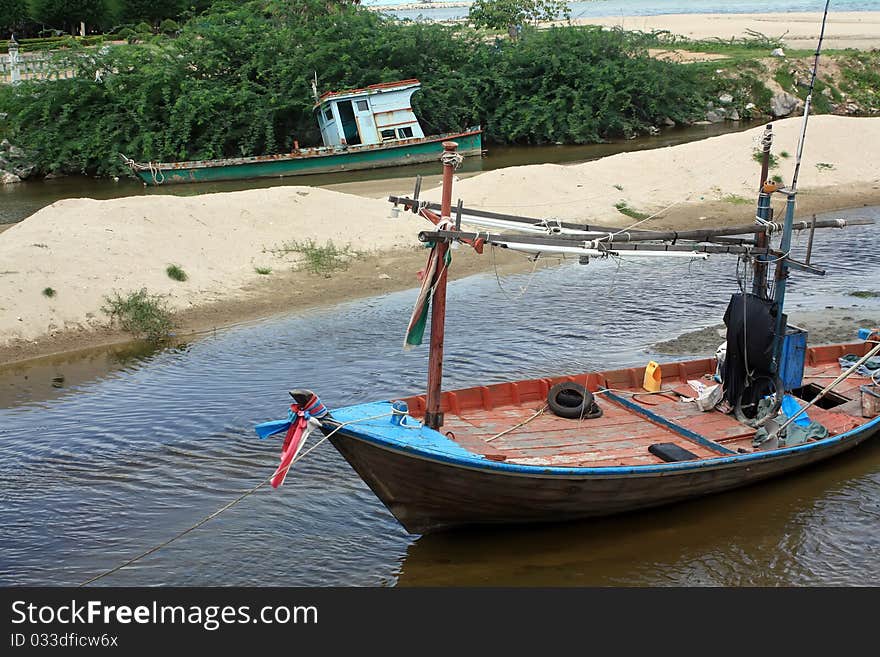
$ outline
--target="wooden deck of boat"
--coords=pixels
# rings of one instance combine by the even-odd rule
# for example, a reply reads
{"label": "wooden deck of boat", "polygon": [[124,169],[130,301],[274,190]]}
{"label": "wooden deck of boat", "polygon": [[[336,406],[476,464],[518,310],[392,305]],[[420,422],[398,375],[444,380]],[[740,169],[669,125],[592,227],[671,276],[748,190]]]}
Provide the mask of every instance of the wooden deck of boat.
{"label": "wooden deck of boat", "polygon": [[[715,411],[702,412],[692,403],[683,402],[673,393],[648,394],[642,388],[643,367],[546,379],[536,379],[444,392],[442,406],[445,416],[442,431],[467,450],[494,460],[525,465],[578,467],[633,466],[664,463],[647,449],[654,443],[672,443],[691,452],[701,459],[752,450],[753,429],[738,422],[734,416]],[[536,415],[545,405],[550,386],[562,381],[578,382],[594,393],[603,415],[596,419],[571,420],[558,417],[548,410]],[[859,386],[867,382],[866,377],[852,377],[842,382],[835,392],[849,401],[831,409],[811,408],[807,415],[827,427],[832,436],[845,432],[868,421],[860,415]],[[841,372],[837,359],[847,353],[865,354],[867,345],[860,343],[809,348],[805,368],[803,385],[814,384],[822,388]],[[691,396],[695,393],[686,381],[697,379],[709,384],[715,369],[714,358],[662,365],[663,388]],[[418,417],[424,413],[424,396],[407,398],[411,414]],[[614,390],[625,403],[610,399],[601,389]],[[648,411],[649,418],[628,407],[626,402]]]}

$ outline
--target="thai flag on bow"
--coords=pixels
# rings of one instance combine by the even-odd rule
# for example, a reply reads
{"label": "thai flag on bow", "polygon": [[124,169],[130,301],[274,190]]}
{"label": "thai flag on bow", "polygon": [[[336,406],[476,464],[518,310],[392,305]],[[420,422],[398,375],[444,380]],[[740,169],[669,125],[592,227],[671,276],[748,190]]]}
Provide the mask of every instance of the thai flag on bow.
{"label": "thai flag on bow", "polygon": [[308,403],[301,407],[298,403],[291,404],[287,420],[272,421],[260,424],[255,427],[256,434],[262,439],[286,431],[285,437],[280,456],[280,463],[270,481],[273,488],[277,488],[282,485],[291,466],[314,429],[320,429],[322,425],[319,418],[327,414],[327,410],[317,396],[313,394]]}

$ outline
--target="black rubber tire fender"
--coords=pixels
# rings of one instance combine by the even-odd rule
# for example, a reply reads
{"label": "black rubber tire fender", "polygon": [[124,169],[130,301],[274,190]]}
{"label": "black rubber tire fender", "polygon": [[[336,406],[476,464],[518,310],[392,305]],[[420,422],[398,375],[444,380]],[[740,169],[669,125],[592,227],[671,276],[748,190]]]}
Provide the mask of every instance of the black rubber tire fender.
{"label": "black rubber tire fender", "polygon": [[595,404],[593,395],[583,385],[572,382],[563,382],[552,386],[548,394],[547,402],[550,409],[555,415],[568,419],[576,419],[597,417],[601,416],[601,411]]}
{"label": "black rubber tire fender", "polygon": [[[770,419],[775,418],[778,412],[781,407],[782,399],[785,393],[781,379],[778,375],[762,375],[757,377],[748,385],[743,388],[736,401],[734,408],[734,417],[741,423],[752,428],[759,428],[765,424]],[[748,418],[745,414],[742,408],[742,403],[743,397],[747,389],[760,380],[767,380],[772,382],[774,389],[774,401],[773,405],[766,415],[760,418]]]}

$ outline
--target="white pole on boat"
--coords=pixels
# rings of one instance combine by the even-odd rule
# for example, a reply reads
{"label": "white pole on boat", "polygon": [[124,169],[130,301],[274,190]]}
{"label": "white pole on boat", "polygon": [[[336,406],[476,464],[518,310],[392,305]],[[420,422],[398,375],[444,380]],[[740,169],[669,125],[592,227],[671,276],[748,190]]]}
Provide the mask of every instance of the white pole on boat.
{"label": "white pole on boat", "polygon": [[786,190],[787,196],[786,213],[780,246],[780,250],[783,255],[776,266],[774,299],[778,306],[774,347],[774,362],[778,371],[781,361],[782,351],[787,323],[787,319],[784,310],[784,303],[789,272],[788,259],[790,253],[798,175],[800,169],[812,97],[827,20],[830,0],[826,0],[823,18],[812,70],[810,86],[805,102],[802,127],[797,149],[796,163],[791,183]]}

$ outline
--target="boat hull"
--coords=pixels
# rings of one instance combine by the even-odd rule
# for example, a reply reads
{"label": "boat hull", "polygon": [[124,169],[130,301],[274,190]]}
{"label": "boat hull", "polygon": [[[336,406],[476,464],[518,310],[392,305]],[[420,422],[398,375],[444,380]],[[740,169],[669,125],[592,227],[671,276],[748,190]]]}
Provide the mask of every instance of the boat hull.
{"label": "boat hull", "polygon": [[331,442],[409,533],[422,534],[465,526],[556,522],[604,516],[675,503],[752,484],[812,465],[846,451],[880,433],[880,421],[875,421],[844,434],[799,447],[690,463],[644,468],[573,468],[570,475],[537,468],[505,469],[500,466],[489,468],[469,467],[391,449],[342,430],[331,438]]}
{"label": "boat hull", "polygon": [[436,161],[443,151],[442,142],[452,140],[459,144],[458,152],[463,155],[478,155],[482,153],[481,130],[472,130],[464,132],[410,140],[392,145],[378,146],[351,147],[345,150],[337,150],[324,148],[303,150],[295,154],[174,163],[135,164],[135,172],[146,185],[176,184],[304,175],[399,166]]}

